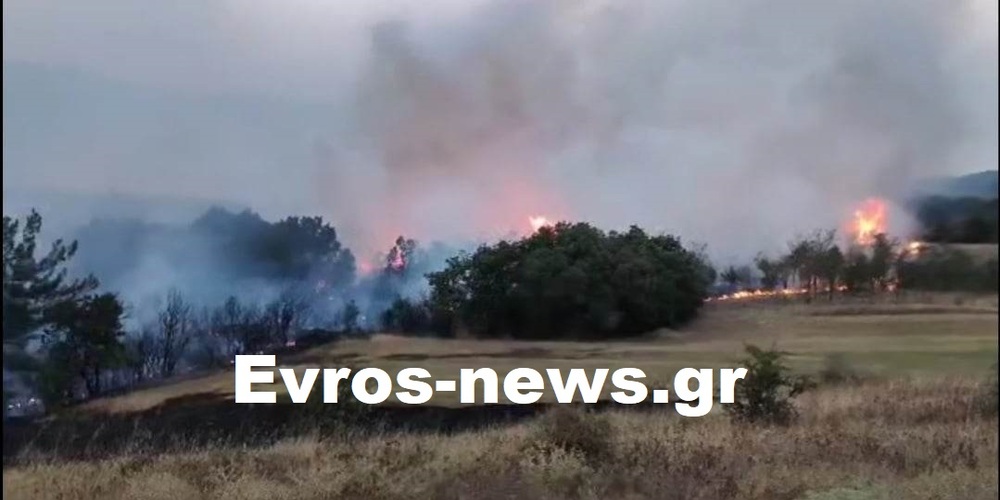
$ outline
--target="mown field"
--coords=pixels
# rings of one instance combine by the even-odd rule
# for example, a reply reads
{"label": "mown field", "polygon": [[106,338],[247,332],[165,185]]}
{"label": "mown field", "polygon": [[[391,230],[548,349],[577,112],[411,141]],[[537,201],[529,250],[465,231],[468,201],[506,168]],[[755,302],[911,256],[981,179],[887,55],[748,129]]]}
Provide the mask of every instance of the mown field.
{"label": "mown field", "polygon": [[847,383],[823,383],[795,401],[801,417],[788,427],[737,424],[720,411],[700,419],[684,419],[667,406],[622,408],[604,404],[598,412],[541,404],[531,407],[458,405],[456,394],[437,395],[429,407],[388,407],[353,411],[318,404],[246,406],[232,404],[232,372],[213,374],[90,404],[40,424],[5,426],[4,492],[15,498],[521,498],[757,498],[761,499],[908,498],[998,498],[997,413],[982,410],[983,395],[997,359],[998,297],[933,294],[803,304],[801,300],[709,304],[700,320],[679,331],[659,331],[645,338],[619,342],[533,342],[420,339],[381,334],[368,339],[352,339],[279,358],[279,365],[304,367],[377,366],[392,371],[411,366],[425,367],[438,377],[456,378],[459,368],[491,367],[501,373],[514,367],[557,368],[639,367],[666,388],[677,368],[737,367],[745,342],[789,351],[788,364],[797,372],[814,375],[834,368],[850,378]]}

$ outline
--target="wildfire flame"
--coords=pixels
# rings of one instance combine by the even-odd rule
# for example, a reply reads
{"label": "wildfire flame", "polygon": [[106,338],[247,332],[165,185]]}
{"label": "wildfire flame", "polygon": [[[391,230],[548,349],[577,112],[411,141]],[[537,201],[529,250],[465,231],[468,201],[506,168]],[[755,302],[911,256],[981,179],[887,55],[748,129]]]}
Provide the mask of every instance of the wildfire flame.
{"label": "wildfire flame", "polygon": [[886,232],[886,209],[885,204],[882,200],[873,198],[865,201],[859,209],[855,211],[853,225],[851,229],[857,244],[862,245],[870,245],[874,240],[876,235]]}
{"label": "wildfire flame", "polygon": [[542,228],[551,225],[550,221],[544,216],[530,216],[528,219],[533,232],[536,232]]}
{"label": "wildfire flame", "polygon": [[391,269],[399,271],[406,267],[406,263],[402,253],[393,253],[390,257],[388,264]]}
{"label": "wildfire flame", "polygon": [[[719,296],[706,298],[708,302],[720,301],[741,300],[785,296],[802,295],[810,292],[809,288],[801,288],[801,289],[755,290],[743,290]],[[845,286],[841,285],[834,288],[834,290],[841,292],[848,290]],[[829,288],[818,289],[816,293],[829,293]]]}

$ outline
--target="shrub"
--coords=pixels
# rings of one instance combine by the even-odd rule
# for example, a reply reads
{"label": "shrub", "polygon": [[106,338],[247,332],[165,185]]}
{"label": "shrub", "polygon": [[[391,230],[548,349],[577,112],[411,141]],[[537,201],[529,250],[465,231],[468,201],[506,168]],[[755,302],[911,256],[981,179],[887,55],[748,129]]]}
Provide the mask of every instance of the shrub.
{"label": "shrub", "polygon": [[566,451],[579,453],[588,460],[598,460],[610,455],[612,447],[612,427],[605,417],[580,408],[564,405],[557,405],[539,418],[531,435],[530,444],[538,448],[556,447]]}
{"label": "shrub", "polygon": [[433,329],[432,314],[425,301],[415,301],[397,296],[387,309],[383,311],[380,318],[383,329],[390,331],[409,334],[421,332],[428,332]]}
{"label": "shrub", "polygon": [[998,365],[994,363],[992,373],[982,385],[979,392],[974,400],[975,409],[982,415],[988,417],[996,416],[998,413],[998,400],[1000,400],[1000,378],[998,378]]}
{"label": "shrub", "polygon": [[748,357],[740,363],[747,369],[747,374],[743,381],[735,386],[735,402],[725,407],[735,421],[753,423],[788,424],[798,416],[791,400],[812,386],[808,378],[790,375],[790,370],[782,363],[786,354],[773,348],[766,350],[747,344],[746,349]]}

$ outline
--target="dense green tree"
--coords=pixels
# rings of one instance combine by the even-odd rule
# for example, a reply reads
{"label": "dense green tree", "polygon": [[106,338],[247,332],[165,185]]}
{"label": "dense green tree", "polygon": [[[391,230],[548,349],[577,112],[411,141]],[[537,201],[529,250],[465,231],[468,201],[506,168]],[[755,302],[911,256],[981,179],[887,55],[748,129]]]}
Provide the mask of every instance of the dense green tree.
{"label": "dense green tree", "polygon": [[870,272],[869,279],[871,280],[873,289],[878,290],[883,290],[888,287],[891,277],[891,273],[898,256],[898,250],[899,244],[897,240],[891,238],[885,234],[882,233],[875,235],[872,245],[871,243]]}
{"label": "dense green tree", "polygon": [[340,242],[336,231],[333,227],[325,223],[321,217],[288,217],[271,226],[262,242],[263,260],[273,266],[277,278],[289,280],[320,280],[324,286],[334,288],[347,285],[353,280],[355,265],[354,257]]}
{"label": "dense green tree", "polygon": [[425,302],[410,300],[397,296],[382,314],[380,319],[383,328],[390,331],[405,333],[429,332],[432,327],[432,315]]}
{"label": "dense green tree", "polygon": [[[97,287],[97,281],[92,277],[77,279],[68,279],[66,265],[77,251],[76,241],[67,244],[60,240],[55,240],[44,255],[36,255],[38,239],[42,226],[42,216],[33,210],[23,221],[6,216],[3,219],[3,347],[5,370],[20,372],[34,368],[33,358],[27,355],[26,349],[31,340],[37,338],[45,326],[50,325],[52,320],[49,314],[55,306],[72,302]],[[7,389],[5,384],[4,399],[8,397]]]}
{"label": "dense green tree", "polygon": [[358,330],[360,325],[361,313],[360,309],[357,305],[354,300],[350,300],[344,307],[340,314],[340,322],[344,331],[352,333]]}
{"label": "dense green tree", "polygon": [[755,264],[761,275],[761,287],[767,290],[774,290],[781,286],[787,286],[787,269],[780,259],[774,260],[769,259],[760,253],[755,259]]}
{"label": "dense green tree", "polygon": [[735,421],[743,423],[756,423],[784,425],[793,421],[798,415],[792,400],[813,386],[812,382],[805,377],[793,375],[790,369],[784,364],[788,354],[775,348],[765,349],[750,345],[745,346],[747,357],[738,364],[748,369],[745,379],[735,386],[734,403],[725,406],[726,410]]}
{"label": "dense green tree", "polygon": [[870,291],[872,290],[871,268],[869,256],[862,247],[853,246],[849,248],[844,257],[844,262],[842,272],[842,282],[849,292],[856,293],[863,290]]}
{"label": "dense green tree", "polygon": [[838,246],[832,245],[821,251],[816,257],[816,270],[821,279],[825,280],[829,301],[833,299],[838,283],[841,279],[845,261],[844,255]]}
{"label": "dense green tree", "polygon": [[47,328],[43,342],[47,356],[46,363],[50,368],[45,372],[52,374],[53,369],[65,372],[58,379],[64,386],[48,386],[46,391],[51,401],[54,396],[57,403],[72,394],[74,382],[80,382],[85,391],[85,397],[91,398],[102,394],[105,379],[109,371],[126,365],[126,356],[123,338],[125,334],[122,324],[124,307],[116,295],[108,293],[83,297],[75,301],[62,301],[48,312],[51,323]]}
{"label": "dense green tree", "polygon": [[670,236],[650,236],[635,226],[625,233],[605,233],[587,224],[560,223],[540,230],[531,236],[517,241],[503,241],[451,259],[444,270],[428,275],[432,290],[430,305],[440,315],[451,315],[453,323],[476,334],[488,336],[506,335],[528,338],[556,338],[637,334],[658,328],[676,326],[694,317],[704,298],[709,284],[707,264],[695,253],[683,248],[679,240]]}

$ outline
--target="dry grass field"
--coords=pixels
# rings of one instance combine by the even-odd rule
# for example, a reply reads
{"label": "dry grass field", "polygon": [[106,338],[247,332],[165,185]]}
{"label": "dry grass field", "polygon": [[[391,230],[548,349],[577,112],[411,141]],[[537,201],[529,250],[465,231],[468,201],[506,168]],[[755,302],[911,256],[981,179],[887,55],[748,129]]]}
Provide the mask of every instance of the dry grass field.
{"label": "dry grass field", "polygon": [[[681,331],[659,331],[647,338],[615,342],[559,342],[416,338],[379,333],[368,339],[346,340],[294,355],[278,357],[278,366],[299,368],[378,367],[393,373],[405,367],[425,367],[436,377],[456,378],[461,368],[491,367],[501,375],[515,367],[548,368],[615,368],[629,366],[642,368],[651,380],[669,382],[677,370],[684,367],[707,368],[733,367],[741,357],[744,344],[774,345],[790,353],[789,364],[803,372],[820,370],[829,354],[840,354],[850,364],[872,376],[935,376],[939,374],[979,374],[997,361],[998,296],[973,296],[958,294],[915,294],[896,298],[863,299],[805,304],[798,300],[756,301],[710,304],[700,319]],[[203,394],[232,397],[233,373],[222,372],[123,396],[96,401],[85,409],[102,412],[126,412],[148,410],[175,398]],[[435,395],[434,403],[442,406],[458,405],[456,394]],[[278,385],[266,389],[284,391],[277,376]]]}
{"label": "dry grass field", "polygon": [[[998,423],[995,411],[982,411],[983,394],[997,356],[997,297],[912,295],[855,301],[709,304],[700,320],[680,331],[666,331],[626,342],[534,342],[416,339],[384,334],[332,344],[278,359],[280,366],[425,367],[437,376],[456,376],[459,368],[491,367],[501,372],[518,366],[580,368],[635,366],[645,369],[652,380],[668,382],[680,367],[734,367],[746,342],[789,351],[789,363],[796,371],[814,375],[835,358],[859,378],[852,384],[823,384],[795,400],[801,418],[785,428],[732,423],[723,412],[688,420],[667,407],[586,411],[569,407],[551,408],[520,418],[449,428],[380,425],[376,419],[336,431],[306,426],[254,442],[177,440],[175,445],[152,444],[194,426],[247,428],[247,421],[200,412],[231,408],[232,373],[213,374],[94,403],[47,423],[37,434],[55,433],[62,419],[83,419],[72,441],[35,439],[9,459],[5,433],[4,493],[14,498],[123,499],[227,498],[310,499],[424,498],[461,499],[541,498],[868,499],[992,499],[998,496]],[[464,411],[453,396],[434,399],[433,405],[454,415]],[[214,406],[196,406],[203,398],[214,398]],[[187,408],[186,416],[157,421]]]}

